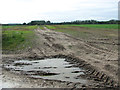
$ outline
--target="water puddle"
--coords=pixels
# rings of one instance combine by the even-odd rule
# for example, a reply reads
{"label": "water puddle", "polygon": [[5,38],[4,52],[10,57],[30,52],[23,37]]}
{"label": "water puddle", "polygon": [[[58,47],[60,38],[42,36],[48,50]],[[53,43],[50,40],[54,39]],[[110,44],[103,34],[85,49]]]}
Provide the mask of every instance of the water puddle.
{"label": "water puddle", "polygon": [[70,82],[79,82],[85,84],[89,81],[87,79],[78,77],[78,76],[83,75],[85,74],[83,69],[79,68],[80,67],[76,67],[72,66],[75,64],[70,64],[72,63],[66,61],[65,58],[53,58],[51,59],[36,60],[32,61],[34,60],[23,60],[15,61],[10,64],[5,65],[4,67],[11,70],[15,72],[21,73],[29,76],[30,77],[35,78],[39,78],[51,80],[69,81]]}

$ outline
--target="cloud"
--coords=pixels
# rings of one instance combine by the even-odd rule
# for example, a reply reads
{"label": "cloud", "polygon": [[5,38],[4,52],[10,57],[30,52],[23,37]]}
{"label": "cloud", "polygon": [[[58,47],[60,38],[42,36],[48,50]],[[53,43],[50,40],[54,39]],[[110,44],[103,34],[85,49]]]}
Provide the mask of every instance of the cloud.
{"label": "cloud", "polygon": [[1,0],[0,11],[1,11],[0,18],[0,23],[19,23],[28,22],[32,20],[48,20],[56,22],[67,21],[71,21],[79,19],[80,20],[92,19],[103,20],[107,20],[113,18],[117,19],[117,15],[118,9],[117,11],[118,1],[120,0]]}

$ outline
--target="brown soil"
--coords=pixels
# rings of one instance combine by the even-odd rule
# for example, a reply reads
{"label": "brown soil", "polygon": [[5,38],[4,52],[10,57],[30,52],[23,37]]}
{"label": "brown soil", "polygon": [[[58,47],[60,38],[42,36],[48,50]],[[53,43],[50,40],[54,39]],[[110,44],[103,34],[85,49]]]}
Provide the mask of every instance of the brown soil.
{"label": "brown soil", "polygon": [[[102,44],[101,43],[103,42],[96,42],[93,44],[89,44],[94,42],[85,42],[82,40],[78,38],[75,38],[67,34],[59,32],[56,32],[52,30],[45,28],[45,30],[42,30],[38,28],[38,29],[35,30],[36,35],[36,39],[33,42],[33,48],[28,49],[28,51],[24,52],[21,54],[8,54],[2,55],[3,59],[2,65],[10,61],[8,60],[15,59],[19,59],[30,58],[34,59],[42,57],[53,56],[57,55],[59,56],[63,55],[68,56],[70,56],[78,61],[77,63],[85,62],[83,64],[84,69],[85,68],[86,68],[91,71],[92,77],[97,76],[97,79],[101,79],[102,80],[106,83],[107,82],[112,85],[115,86],[117,86],[118,78],[118,71],[117,73],[118,65],[118,53],[116,49],[113,53],[113,51],[109,51],[98,47],[99,46],[98,43]],[[15,81],[13,82],[19,83],[13,87],[25,87],[36,87],[34,88],[41,87],[67,87],[74,88],[75,86],[77,87],[81,87],[84,86],[80,84],[76,85],[72,83],[62,82],[57,81],[51,82],[53,81],[38,79],[40,80],[29,79],[28,80],[26,76],[17,76],[17,75],[7,71],[3,69],[3,84],[6,82],[10,82]],[[97,84],[96,85],[90,86],[85,86],[88,87],[99,87]],[[110,44],[108,43],[107,43],[108,45]],[[38,83],[33,83],[36,82]],[[23,82],[24,80],[24,84]],[[51,83],[53,84],[50,84]]]}

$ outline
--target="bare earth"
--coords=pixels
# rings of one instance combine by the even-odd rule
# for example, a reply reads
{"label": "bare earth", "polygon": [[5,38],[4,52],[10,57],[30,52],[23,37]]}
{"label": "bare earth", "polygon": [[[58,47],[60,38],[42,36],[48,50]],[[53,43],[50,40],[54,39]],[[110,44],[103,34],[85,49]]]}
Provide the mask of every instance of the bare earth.
{"label": "bare earth", "polygon": [[[3,59],[3,64],[7,62],[8,60],[13,59],[14,59],[31,58],[41,57],[59,55],[68,55],[73,56],[77,58],[79,58],[79,60],[85,61],[86,64],[84,65],[89,65],[93,67],[92,74],[95,75],[97,74],[98,77],[101,77],[101,75],[104,75],[105,81],[109,76],[109,82],[115,81],[114,82],[114,86],[117,84],[118,80],[118,71],[117,73],[118,65],[118,54],[117,50],[115,51],[114,52],[101,49],[89,44],[90,43],[85,42],[82,40],[75,38],[74,38],[71,36],[60,32],[56,32],[48,29],[45,27],[45,30],[37,29],[35,31],[36,35],[36,39],[33,41],[34,47],[29,49],[21,54],[16,54],[2,55]],[[72,88],[83,87],[85,86],[81,84],[64,82],[58,81],[52,81],[40,79],[33,79],[23,75],[17,75],[13,73],[9,72],[4,69],[3,68],[2,78],[3,76],[2,83],[3,81],[2,86],[4,87],[21,88],[28,88],[53,87],[59,87],[63,88],[67,87]],[[87,87],[97,87],[97,83],[90,86],[91,85],[85,85]]]}

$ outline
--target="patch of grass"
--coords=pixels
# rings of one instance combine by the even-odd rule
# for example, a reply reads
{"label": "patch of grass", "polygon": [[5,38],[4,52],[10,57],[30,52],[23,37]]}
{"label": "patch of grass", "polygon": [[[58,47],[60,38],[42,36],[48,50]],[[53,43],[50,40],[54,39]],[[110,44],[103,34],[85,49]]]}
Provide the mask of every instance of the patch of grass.
{"label": "patch of grass", "polygon": [[3,28],[4,30],[9,28],[9,29],[14,27],[16,26],[2,26],[2,30]]}
{"label": "patch of grass", "polygon": [[[9,31],[8,30],[3,32],[3,34],[2,34],[3,36],[2,36],[2,48],[3,48],[3,50],[14,50],[19,47],[18,47],[20,44],[24,44],[23,46],[23,49],[25,47],[25,43],[28,38],[28,34],[30,36],[33,32],[32,31],[14,31],[14,30],[9,30]],[[20,48],[20,47],[19,48]]]}
{"label": "patch of grass", "polygon": [[45,26],[49,29],[56,29],[56,27],[52,25],[47,25]]}
{"label": "patch of grass", "polygon": [[31,47],[32,46],[30,38],[31,40],[34,36],[34,32],[33,29],[34,29],[38,26],[4,26],[2,33],[2,50],[4,51],[5,50],[12,51],[24,49],[28,47]]}
{"label": "patch of grass", "polygon": [[75,37],[86,37],[87,39],[88,35],[81,31],[74,30],[68,29],[57,29],[54,31],[66,33],[71,35]]}

